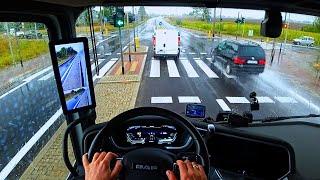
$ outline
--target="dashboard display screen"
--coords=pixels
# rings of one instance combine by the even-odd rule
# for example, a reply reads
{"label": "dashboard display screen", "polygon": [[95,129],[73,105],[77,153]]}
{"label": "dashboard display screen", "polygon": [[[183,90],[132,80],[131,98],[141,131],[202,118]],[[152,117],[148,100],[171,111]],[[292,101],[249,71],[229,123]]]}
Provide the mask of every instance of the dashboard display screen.
{"label": "dashboard display screen", "polygon": [[170,144],[174,142],[176,138],[177,134],[176,128],[173,126],[164,125],[160,126],[156,126],[158,127],[152,126],[130,126],[127,130],[126,132],[127,140],[130,144],[144,144],[148,143],[165,144]]}
{"label": "dashboard display screen", "polygon": [[187,117],[196,118],[204,118],[205,116],[205,106],[196,104],[187,104],[186,109],[186,115]]}

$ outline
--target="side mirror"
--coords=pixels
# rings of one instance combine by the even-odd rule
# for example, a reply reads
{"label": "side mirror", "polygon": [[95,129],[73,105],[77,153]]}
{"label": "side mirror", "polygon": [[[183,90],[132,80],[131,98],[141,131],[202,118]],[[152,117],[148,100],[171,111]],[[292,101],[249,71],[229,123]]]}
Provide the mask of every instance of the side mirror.
{"label": "side mirror", "polygon": [[280,36],[282,31],[282,16],[280,11],[272,10],[266,10],[264,19],[261,23],[260,34],[265,37],[276,38]]}

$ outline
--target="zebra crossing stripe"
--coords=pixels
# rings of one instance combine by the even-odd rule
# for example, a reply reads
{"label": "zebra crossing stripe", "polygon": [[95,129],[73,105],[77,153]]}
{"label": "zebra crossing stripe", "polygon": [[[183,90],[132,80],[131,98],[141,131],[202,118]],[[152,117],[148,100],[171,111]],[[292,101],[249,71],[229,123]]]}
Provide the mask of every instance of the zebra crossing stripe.
{"label": "zebra crossing stripe", "polygon": [[172,98],[171,96],[167,96],[165,97],[151,97],[151,104],[162,104],[173,103]]}
{"label": "zebra crossing stripe", "polygon": [[174,60],[167,60],[167,65],[168,69],[169,77],[180,77],[180,75],[175,62]]}
{"label": "zebra crossing stripe", "polygon": [[244,97],[226,97],[226,98],[229,102],[230,103],[240,104],[241,103],[251,103]]}
{"label": "zebra crossing stripe", "polygon": [[201,103],[201,101],[199,97],[197,96],[178,96],[178,99],[179,103]]}
{"label": "zebra crossing stripe", "polygon": [[281,103],[298,103],[294,98],[290,97],[281,97],[278,96],[274,97],[274,98]]}
{"label": "zebra crossing stripe", "polygon": [[188,60],[181,60],[181,62],[185,69],[188,75],[188,77],[199,77],[199,76],[191,64]]}
{"label": "zebra crossing stripe", "polygon": [[150,73],[150,77],[160,77],[160,61],[158,60],[151,60],[151,66]]}
{"label": "zebra crossing stripe", "polygon": [[224,100],[222,99],[216,99],[216,101],[222,109],[224,111],[231,111],[231,110]]}
{"label": "zebra crossing stripe", "polygon": [[257,98],[259,103],[275,103],[270,97],[262,96],[258,96],[255,98]]}
{"label": "zebra crossing stripe", "polygon": [[216,73],[215,73],[201,60],[195,60],[195,61],[198,65],[205,73],[209,78],[219,78]]}

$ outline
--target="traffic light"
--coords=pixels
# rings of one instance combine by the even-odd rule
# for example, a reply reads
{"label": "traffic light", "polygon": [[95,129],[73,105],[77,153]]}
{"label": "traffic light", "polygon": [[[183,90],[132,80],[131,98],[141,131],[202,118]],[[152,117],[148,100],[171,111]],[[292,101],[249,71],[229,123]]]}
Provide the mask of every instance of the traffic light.
{"label": "traffic light", "polygon": [[125,14],[123,9],[122,8],[118,8],[117,7],[116,12],[113,16],[114,23],[114,27],[124,27],[124,21],[125,23],[124,19],[124,16]]}

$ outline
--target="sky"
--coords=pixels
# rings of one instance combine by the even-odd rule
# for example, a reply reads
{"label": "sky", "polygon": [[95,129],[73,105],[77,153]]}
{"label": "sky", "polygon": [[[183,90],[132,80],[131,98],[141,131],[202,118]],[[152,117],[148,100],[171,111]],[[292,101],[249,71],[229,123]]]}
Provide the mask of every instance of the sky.
{"label": "sky", "polygon": [[[222,11],[222,17],[229,17],[234,18],[238,16],[238,11],[241,17],[241,14],[243,17],[253,19],[263,19],[264,15],[264,11],[258,10],[251,10],[239,9],[223,8]],[[192,12],[192,8],[190,7],[149,7],[145,7],[147,14],[169,15],[183,15]],[[314,16],[305,15],[290,13],[290,21],[298,21],[313,22],[315,18]],[[221,15],[220,14],[221,8],[217,8],[216,13],[217,16]],[[132,7],[125,7],[125,11],[132,11]],[[211,12],[212,16],[213,16],[214,8],[210,8]],[[137,13],[138,7],[135,8],[135,9]],[[284,18],[285,14],[284,12],[283,14],[283,18]],[[287,17],[289,20],[289,15]]]}

